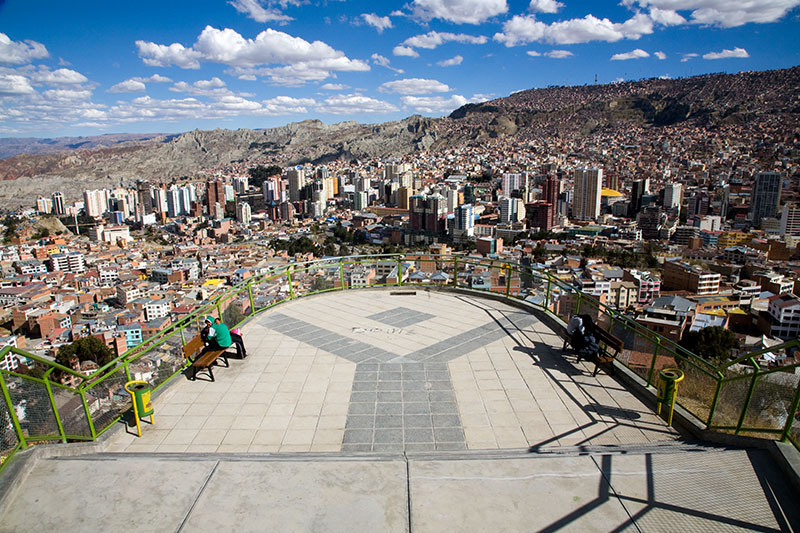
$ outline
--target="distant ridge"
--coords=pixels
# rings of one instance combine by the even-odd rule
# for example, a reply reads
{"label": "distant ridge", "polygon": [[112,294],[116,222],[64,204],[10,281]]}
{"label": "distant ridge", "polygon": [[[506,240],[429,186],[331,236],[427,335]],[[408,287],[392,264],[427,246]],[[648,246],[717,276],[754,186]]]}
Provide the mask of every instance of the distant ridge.
{"label": "distant ridge", "polygon": [[[67,194],[75,196],[87,188],[127,185],[140,178],[163,182],[193,175],[201,169],[239,162],[252,162],[285,166],[307,162],[321,163],[342,159],[368,159],[402,156],[423,150],[432,151],[499,138],[536,142],[558,137],[562,139],[663,130],[669,135],[692,130],[739,135],[756,126],[761,139],[791,143],[800,129],[800,68],[732,74],[713,74],[677,79],[652,79],[620,83],[525,90],[487,102],[462,106],[446,117],[436,119],[414,116],[398,121],[375,124],[342,123],[327,125],[318,120],[307,120],[271,129],[197,130],[177,135],[111,135],[87,138],[43,140],[30,144],[43,151],[46,144],[68,150],[52,153],[22,154],[0,161],[0,200],[6,205],[31,204],[34,194],[47,194],[69,183]],[[13,146],[14,139],[1,139],[0,148]]]}
{"label": "distant ridge", "polygon": [[171,135],[160,133],[151,134],[107,134],[96,136],[63,137],[55,138],[0,138],[0,160],[12,157],[21,154],[36,155],[82,149],[91,149],[101,147],[110,147],[129,142],[140,142],[154,140],[167,140]]}

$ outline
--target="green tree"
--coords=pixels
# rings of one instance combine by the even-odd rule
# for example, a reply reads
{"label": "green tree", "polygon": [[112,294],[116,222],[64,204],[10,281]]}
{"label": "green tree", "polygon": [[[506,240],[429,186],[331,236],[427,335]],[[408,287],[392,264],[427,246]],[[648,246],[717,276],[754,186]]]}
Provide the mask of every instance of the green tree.
{"label": "green tree", "polygon": [[734,333],[720,326],[710,326],[697,331],[691,331],[685,334],[680,343],[681,346],[694,353],[706,359],[717,361],[723,361],[730,358],[731,350],[738,346],[738,341]]}
{"label": "green tree", "polygon": [[258,166],[248,169],[248,173],[250,176],[250,184],[256,188],[260,188],[265,180],[273,176],[281,175],[283,171],[281,167],[273,165],[266,167],[259,165]]}
{"label": "green tree", "polygon": [[89,336],[78,339],[67,345],[62,346],[58,351],[55,361],[64,366],[69,366],[69,361],[73,356],[77,356],[79,361],[83,362],[88,360],[96,362],[101,367],[113,360],[114,356],[109,347],[99,339],[93,336]]}

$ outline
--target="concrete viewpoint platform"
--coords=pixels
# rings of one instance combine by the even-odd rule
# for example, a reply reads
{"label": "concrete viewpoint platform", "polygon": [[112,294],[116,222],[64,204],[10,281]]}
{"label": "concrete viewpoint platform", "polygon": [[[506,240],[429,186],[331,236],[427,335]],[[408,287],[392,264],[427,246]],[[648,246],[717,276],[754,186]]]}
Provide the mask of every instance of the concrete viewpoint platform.
{"label": "concrete viewpoint platform", "polygon": [[103,453],[40,459],[29,466],[0,511],[0,530],[139,531],[558,531],[792,530],[799,522],[791,488],[766,452],[687,443],[614,379],[602,372],[592,378],[590,365],[575,364],[572,354],[562,354],[560,338],[534,315],[499,301],[455,293],[419,291],[398,296],[389,290],[364,290],[315,296],[287,303],[253,318],[243,329],[249,356],[215,371],[216,383],[179,378],[155,399],[155,426],[144,425],[141,439],[121,427],[102,443]]}

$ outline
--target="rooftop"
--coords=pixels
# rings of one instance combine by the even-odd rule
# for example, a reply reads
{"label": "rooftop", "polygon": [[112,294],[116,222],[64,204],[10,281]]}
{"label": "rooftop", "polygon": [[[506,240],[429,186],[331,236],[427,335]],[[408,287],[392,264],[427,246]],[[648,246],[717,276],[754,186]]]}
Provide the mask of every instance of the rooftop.
{"label": "rooftop", "polygon": [[[8,531],[51,528],[111,530],[263,530],[266,523],[278,530],[418,530],[561,529],[595,530],[705,528],[784,529],[799,522],[794,507],[782,507],[792,491],[766,451],[689,443],[616,379],[602,371],[592,378],[593,365],[576,363],[572,352],[561,352],[562,340],[538,315],[506,303],[470,294],[405,289],[401,290],[358,290],[307,297],[284,304],[251,318],[242,328],[249,356],[214,370],[216,381],[177,379],[154,399],[155,425],[144,424],[141,439],[123,423],[98,445],[30,463],[0,504],[0,522]],[[43,494],[60,494],[59,512],[42,512],[40,499]],[[34,447],[53,454],[79,444]]]}

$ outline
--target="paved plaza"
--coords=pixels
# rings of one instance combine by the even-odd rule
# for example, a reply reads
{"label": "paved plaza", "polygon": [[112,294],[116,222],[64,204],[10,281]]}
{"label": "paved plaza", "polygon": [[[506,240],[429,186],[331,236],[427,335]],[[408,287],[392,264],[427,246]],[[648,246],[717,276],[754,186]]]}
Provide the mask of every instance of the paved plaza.
{"label": "paved plaza", "polygon": [[[251,319],[243,328],[249,356],[216,370],[216,382],[178,378],[155,399],[155,425],[144,424],[141,439],[122,424],[99,446],[55,445],[46,449],[55,457],[20,454],[17,477],[3,485],[9,491],[0,502],[0,531],[418,531],[791,531],[800,525],[794,491],[768,452],[686,442],[612,378],[563,354],[561,339],[532,313],[491,299],[450,292],[363,290],[309,297],[284,304]],[[59,508],[47,507],[57,494]]]}
{"label": "paved plaza", "polygon": [[674,440],[679,436],[623,387],[603,372],[592,378],[590,365],[574,364],[574,355],[561,352],[561,339],[532,313],[494,300],[448,292],[371,290],[316,296],[287,303],[255,317],[242,328],[249,355],[245,360],[230,358],[230,368],[217,368],[214,382],[180,378],[155,400],[155,426],[145,426],[142,438],[121,430],[110,439],[107,451],[150,452],[408,452],[533,448],[571,445],[648,443]]}

